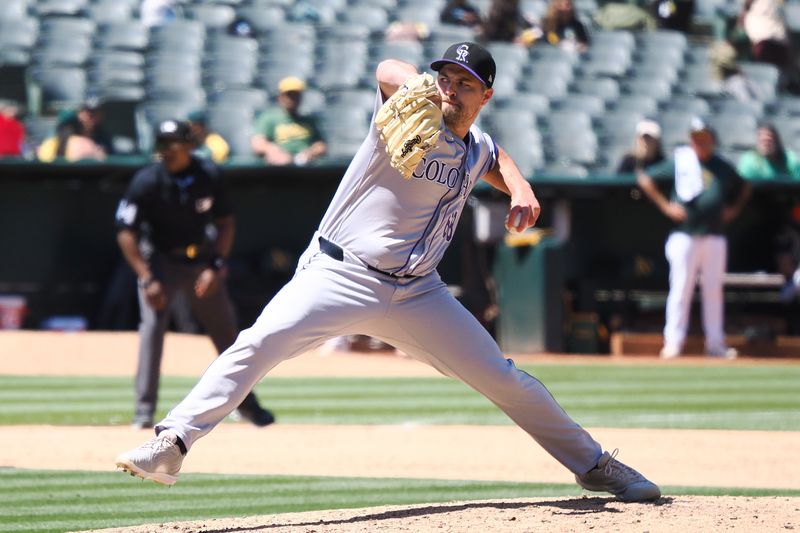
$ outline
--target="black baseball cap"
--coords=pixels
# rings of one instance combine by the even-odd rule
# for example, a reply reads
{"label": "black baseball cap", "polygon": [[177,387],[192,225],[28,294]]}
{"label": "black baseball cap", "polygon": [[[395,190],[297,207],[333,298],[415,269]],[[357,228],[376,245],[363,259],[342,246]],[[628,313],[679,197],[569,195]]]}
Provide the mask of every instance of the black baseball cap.
{"label": "black baseball cap", "polygon": [[173,119],[170,119],[163,121],[157,126],[155,136],[156,142],[191,142],[192,138],[191,129],[187,122]]}
{"label": "black baseball cap", "polygon": [[488,87],[492,87],[496,73],[496,64],[490,52],[478,44],[471,42],[460,42],[452,45],[446,50],[441,59],[432,62],[430,66],[434,71],[438,71],[446,64],[454,64],[460,66],[468,71],[482,82]]}

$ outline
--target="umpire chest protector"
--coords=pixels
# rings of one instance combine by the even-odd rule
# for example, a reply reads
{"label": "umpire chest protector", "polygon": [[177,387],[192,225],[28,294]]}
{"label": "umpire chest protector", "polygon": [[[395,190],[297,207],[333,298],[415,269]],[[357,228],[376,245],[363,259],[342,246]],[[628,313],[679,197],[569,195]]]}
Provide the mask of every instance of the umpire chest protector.
{"label": "umpire chest protector", "polygon": [[134,215],[122,220],[118,214],[118,225],[140,231],[158,251],[170,252],[176,249],[202,245],[207,238],[206,233],[207,226],[215,219],[230,215],[233,211],[218,168],[210,162],[194,158],[185,170],[171,175],[161,163],[149,165],[136,174],[123,201]]}

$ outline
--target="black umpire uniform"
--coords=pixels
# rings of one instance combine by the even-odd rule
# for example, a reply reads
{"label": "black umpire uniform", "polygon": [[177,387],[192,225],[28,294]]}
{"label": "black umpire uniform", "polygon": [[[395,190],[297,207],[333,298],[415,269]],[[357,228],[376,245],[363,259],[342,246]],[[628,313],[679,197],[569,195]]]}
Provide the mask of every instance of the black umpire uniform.
{"label": "black umpire uniform", "polygon": [[[141,317],[139,359],[135,387],[136,401],[133,425],[140,428],[152,427],[157,402],[163,345],[176,295],[182,292],[190,303],[192,310],[211,338],[219,354],[234,342],[238,331],[232,304],[224,282],[225,262],[233,243],[234,229],[233,209],[218,168],[211,161],[194,158],[190,128],[186,122],[168,120],[159,125],[156,132],[156,150],[160,160],[145,167],[135,175],[116,213],[117,239],[124,256],[137,275]],[[239,415],[260,427],[274,422],[273,414],[260,407],[252,391],[238,408]]]}

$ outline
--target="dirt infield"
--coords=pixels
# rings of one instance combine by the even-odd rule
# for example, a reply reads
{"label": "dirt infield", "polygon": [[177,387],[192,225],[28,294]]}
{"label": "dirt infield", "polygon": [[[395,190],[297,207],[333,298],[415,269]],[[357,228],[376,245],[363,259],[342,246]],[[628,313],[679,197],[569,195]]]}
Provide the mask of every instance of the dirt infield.
{"label": "dirt infield", "polygon": [[[516,427],[424,426],[275,426],[260,431],[245,424],[224,424],[194,447],[184,464],[184,474],[195,472],[295,475],[368,476],[570,483],[572,476]],[[417,531],[531,531],[544,529],[562,531],[707,531],[711,530],[770,531],[800,528],[800,498],[701,498],[668,496],[653,505],[623,505],[608,498],[544,499],[495,502],[474,502],[276,515],[123,529],[136,532],[244,531],[297,532]],[[800,432],[592,429],[592,434],[609,448],[620,447],[620,457],[662,485],[800,489],[800,462],[789,460],[800,447]],[[132,375],[135,367],[136,335],[132,333],[97,333],[79,334],[0,332],[0,375]],[[150,433],[123,427],[96,427],[0,426],[0,465],[23,468],[109,470],[117,452],[141,443]],[[283,363],[271,375],[296,376],[424,376],[437,374],[425,365],[394,355],[325,354],[317,351]],[[205,337],[169,335],[163,369],[169,375],[199,375],[215,354]],[[607,358],[557,357],[558,363],[609,363]],[[46,443],[57,440],[74,453],[54,456]],[[637,358],[624,364],[665,364],[657,360]],[[220,450],[237,448],[236,460]],[[547,361],[552,359],[514,357],[518,360]],[[701,360],[688,360],[680,364],[707,364]],[[771,364],[744,360],[734,364]],[[98,451],[96,441],[108,444]]]}
{"label": "dirt infield", "polygon": [[460,502],[297,513],[152,525],[103,530],[104,533],[211,533],[234,532],[305,533],[373,533],[377,531],[423,533],[429,532],[448,533],[478,532],[509,533],[548,531],[568,533],[603,532],[642,532],[657,533],[727,531],[756,532],[787,531],[799,528],[800,503],[797,498],[687,497],[664,497],[654,504],[624,504],[607,498],[586,497],[574,499],[543,498],[516,500]]}

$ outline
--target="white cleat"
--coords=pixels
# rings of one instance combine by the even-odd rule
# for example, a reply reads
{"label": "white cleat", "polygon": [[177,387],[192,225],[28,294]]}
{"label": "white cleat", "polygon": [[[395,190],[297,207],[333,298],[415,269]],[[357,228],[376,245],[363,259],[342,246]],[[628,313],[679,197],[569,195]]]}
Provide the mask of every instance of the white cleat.
{"label": "white cleat", "polygon": [[674,359],[680,356],[682,352],[678,348],[670,346],[664,346],[661,350],[659,354],[660,358],[666,360],[670,359]]}
{"label": "white cleat", "polygon": [[650,501],[658,499],[661,495],[659,487],[647,479],[634,469],[615,459],[618,449],[611,454],[604,452],[595,468],[584,474],[575,476],[576,482],[585,489],[592,491],[608,492],[615,495],[618,499],[624,502],[633,502]]}
{"label": "white cleat", "polygon": [[177,480],[184,456],[178,444],[178,437],[170,431],[164,431],[158,436],[133,449],[119,455],[116,460],[116,464],[119,469],[132,475],[166,485],[173,485]]}

